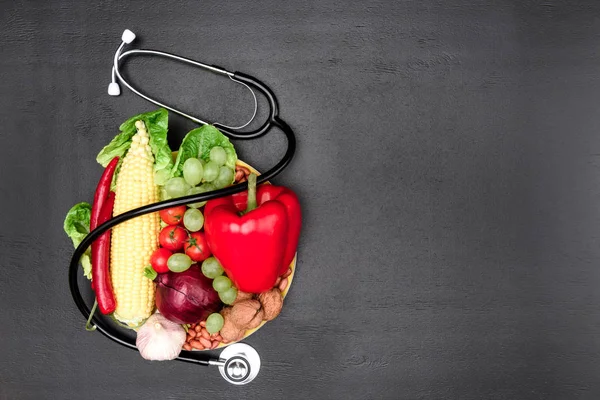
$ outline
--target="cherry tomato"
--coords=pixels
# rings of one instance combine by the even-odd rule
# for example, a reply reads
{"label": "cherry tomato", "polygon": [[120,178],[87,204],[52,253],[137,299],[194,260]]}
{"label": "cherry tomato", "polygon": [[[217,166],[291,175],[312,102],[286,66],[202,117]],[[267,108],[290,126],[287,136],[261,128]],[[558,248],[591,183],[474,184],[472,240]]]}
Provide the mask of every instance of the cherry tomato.
{"label": "cherry tomato", "polygon": [[167,265],[167,261],[169,257],[173,254],[170,250],[161,247],[154,251],[151,257],[150,262],[154,270],[158,273],[165,273],[170,271]]}
{"label": "cherry tomato", "polygon": [[183,216],[187,208],[184,204],[183,206],[178,206],[166,209],[159,211],[160,216],[162,221],[169,225],[177,225],[183,220]]}
{"label": "cherry tomato", "polygon": [[194,262],[198,262],[203,261],[212,255],[211,251],[206,240],[204,232],[193,232],[188,239],[185,244],[185,252]]}
{"label": "cherry tomato", "polygon": [[184,246],[185,242],[188,238],[188,234],[186,230],[179,226],[175,225],[171,225],[162,229],[159,235],[159,242],[161,246],[171,251],[176,251],[181,250]]}

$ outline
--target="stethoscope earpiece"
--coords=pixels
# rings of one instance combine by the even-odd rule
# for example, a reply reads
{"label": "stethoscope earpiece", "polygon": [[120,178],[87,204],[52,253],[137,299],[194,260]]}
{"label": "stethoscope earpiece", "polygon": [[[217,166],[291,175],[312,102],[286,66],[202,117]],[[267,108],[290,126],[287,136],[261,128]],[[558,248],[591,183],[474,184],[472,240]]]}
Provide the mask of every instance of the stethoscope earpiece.
{"label": "stethoscope earpiece", "polygon": [[125,29],[122,35],[122,41],[128,44],[130,44],[136,37],[136,36],[131,30],[127,29]]}
{"label": "stethoscope earpiece", "polygon": [[108,94],[112,96],[119,96],[120,94],[120,87],[118,83],[116,82],[111,82],[108,87]]}
{"label": "stethoscope earpiece", "polygon": [[[119,84],[117,82],[115,74],[113,68],[112,80],[108,87],[108,94],[112,96],[119,96],[121,92]],[[120,49],[126,44],[130,44],[135,40],[136,36],[131,30],[125,29],[121,37],[123,43],[121,44]]]}

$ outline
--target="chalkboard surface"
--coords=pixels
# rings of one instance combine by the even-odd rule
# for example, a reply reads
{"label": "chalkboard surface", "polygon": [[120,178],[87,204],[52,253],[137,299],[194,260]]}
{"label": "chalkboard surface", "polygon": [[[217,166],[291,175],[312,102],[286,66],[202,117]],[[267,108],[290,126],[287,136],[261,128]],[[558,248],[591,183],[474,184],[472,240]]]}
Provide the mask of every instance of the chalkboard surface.
{"label": "chalkboard surface", "polygon": [[[596,399],[600,398],[600,245],[600,3],[596,1],[293,1],[52,1],[0,1],[0,265],[0,399]],[[65,213],[75,202],[90,201],[101,170],[94,157],[129,116],[156,108],[124,88],[121,97],[108,97],[112,59],[125,27],[138,34],[137,47],[164,50],[255,76],[269,86],[278,98],[282,117],[297,132],[298,150],[290,166],[274,180],[295,190],[301,199],[304,216],[297,274],[281,315],[246,341],[259,351],[264,367],[252,384],[235,388],[221,379],[216,369],[178,362],[149,362],[98,334],[84,331],[84,320],[69,296],[67,274],[72,245],[61,229]],[[123,70],[143,91],[208,120],[232,124],[243,123],[253,111],[246,89],[220,77],[160,58],[131,58]],[[275,163],[285,150],[284,136],[274,133],[256,141],[234,142],[241,158],[264,171]],[[172,114],[168,140],[177,148],[184,134],[198,125]]]}

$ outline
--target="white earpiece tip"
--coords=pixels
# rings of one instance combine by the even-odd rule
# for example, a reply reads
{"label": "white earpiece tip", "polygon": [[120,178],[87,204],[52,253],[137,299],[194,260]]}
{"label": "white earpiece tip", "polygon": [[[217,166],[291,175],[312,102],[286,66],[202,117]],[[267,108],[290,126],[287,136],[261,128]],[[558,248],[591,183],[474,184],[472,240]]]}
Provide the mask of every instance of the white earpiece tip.
{"label": "white earpiece tip", "polygon": [[130,44],[136,37],[136,36],[131,30],[127,29],[126,28],[122,35],[122,41],[128,44]]}
{"label": "white earpiece tip", "polygon": [[120,94],[120,87],[117,82],[111,82],[108,87],[108,94],[112,96],[119,96]]}

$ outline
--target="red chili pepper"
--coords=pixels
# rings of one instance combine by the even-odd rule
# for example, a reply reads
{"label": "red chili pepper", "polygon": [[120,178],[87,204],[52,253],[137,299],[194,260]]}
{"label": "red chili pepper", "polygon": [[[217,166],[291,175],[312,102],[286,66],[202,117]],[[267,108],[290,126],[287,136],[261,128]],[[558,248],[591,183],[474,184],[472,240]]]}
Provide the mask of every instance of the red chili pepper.
{"label": "red chili pepper", "polygon": [[[119,159],[118,155],[111,160],[105,169],[97,185],[92,206],[90,221],[90,231],[94,230],[99,225],[98,220],[103,206],[107,199],[115,170],[116,170]],[[95,290],[95,285],[92,279],[91,287]]]}
{"label": "red chili pepper", "polygon": [[[99,309],[104,314],[111,314],[116,309],[116,302],[111,282],[109,268],[110,256],[111,230],[105,232],[92,243],[92,280],[94,284],[93,288],[96,294]],[[111,191],[105,201],[98,219],[98,226],[110,219],[112,215],[115,197],[115,193]]]}
{"label": "red chili pepper", "polygon": [[[210,248],[238,289],[245,292],[260,293],[272,288],[278,276],[284,273],[293,259],[296,251],[301,225],[301,213],[298,198],[291,190],[284,187],[269,185],[261,185],[256,191],[254,174],[249,176],[249,190],[235,195],[208,201],[205,207],[205,234]],[[245,208],[245,213],[240,215]]]}
{"label": "red chili pepper", "polygon": [[120,157],[116,156],[111,160],[105,169],[99,181],[95,192],[90,221],[90,231],[94,229],[98,226],[98,219],[104,204],[109,194],[114,173]]}

